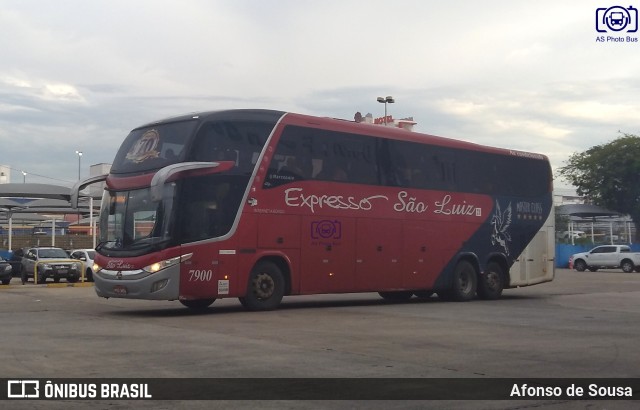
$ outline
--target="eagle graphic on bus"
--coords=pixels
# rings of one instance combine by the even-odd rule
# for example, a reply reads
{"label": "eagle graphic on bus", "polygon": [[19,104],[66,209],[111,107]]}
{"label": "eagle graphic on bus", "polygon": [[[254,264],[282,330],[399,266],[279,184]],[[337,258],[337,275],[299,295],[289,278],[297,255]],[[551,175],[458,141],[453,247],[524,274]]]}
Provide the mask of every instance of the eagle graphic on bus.
{"label": "eagle graphic on bus", "polygon": [[491,241],[492,245],[499,244],[503,249],[506,255],[509,255],[509,248],[508,243],[511,242],[511,237],[509,230],[511,226],[512,216],[511,202],[502,213],[499,202],[496,200],[496,205],[495,212],[491,220],[492,230]]}

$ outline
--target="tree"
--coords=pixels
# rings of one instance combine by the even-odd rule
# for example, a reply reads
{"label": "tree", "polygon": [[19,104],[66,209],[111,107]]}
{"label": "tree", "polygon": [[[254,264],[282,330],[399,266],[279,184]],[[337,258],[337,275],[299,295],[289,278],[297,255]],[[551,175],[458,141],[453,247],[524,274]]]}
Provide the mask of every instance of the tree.
{"label": "tree", "polygon": [[640,235],[639,229],[640,217],[640,136],[624,133],[623,136],[606,144],[595,146],[582,153],[573,153],[567,161],[567,165],[559,169],[560,174],[577,188],[577,193],[588,198],[595,204],[620,213],[630,215],[636,227],[636,237]]}

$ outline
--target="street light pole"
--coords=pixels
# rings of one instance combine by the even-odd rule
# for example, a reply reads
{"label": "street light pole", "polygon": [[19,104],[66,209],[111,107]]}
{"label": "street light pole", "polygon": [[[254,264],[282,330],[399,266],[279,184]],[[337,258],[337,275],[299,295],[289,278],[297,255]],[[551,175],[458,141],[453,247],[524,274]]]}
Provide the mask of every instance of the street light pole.
{"label": "street light pole", "polygon": [[78,156],[78,180],[80,180],[81,172],[81,158],[83,154],[82,151],[77,151],[77,150],[75,151]]}
{"label": "street light pole", "polygon": [[23,176],[23,184],[26,183],[26,177],[27,173],[25,171],[21,171]]}
{"label": "street light pole", "polygon": [[385,108],[384,121],[385,127],[387,124],[387,104],[395,103],[395,101],[393,97],[391,96],[387,96],[386,98],[382,97],[378,97],[377,100],[380,103],[384,103]]}

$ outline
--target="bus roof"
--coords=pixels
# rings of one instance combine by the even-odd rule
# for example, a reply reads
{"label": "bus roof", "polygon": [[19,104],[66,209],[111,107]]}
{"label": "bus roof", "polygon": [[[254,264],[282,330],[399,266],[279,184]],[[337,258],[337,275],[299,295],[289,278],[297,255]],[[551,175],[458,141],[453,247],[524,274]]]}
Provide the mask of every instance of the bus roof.
{"label": "bus roof", "polygon": [[136,128],[144,128],[163,123],[190,120],[190,119],[209,120],[221,119],[230,120],[266,120],[275,122],[284,118],[284,125],[295,125],[326,129],[341,132],[362,134],[379,137],[416,142],[469,150],[489,152],[504,155],[508,155],[548,161],[547,155],[536,153],[488,146],[472,142],[410,131],[394,127],[387,127],[380,125],[364,123],[358,123],[354,121],[327,117],[320,117],[276,110],[262,109],[232,109],[226,110],[196,112],[167,118],[142,125]]}

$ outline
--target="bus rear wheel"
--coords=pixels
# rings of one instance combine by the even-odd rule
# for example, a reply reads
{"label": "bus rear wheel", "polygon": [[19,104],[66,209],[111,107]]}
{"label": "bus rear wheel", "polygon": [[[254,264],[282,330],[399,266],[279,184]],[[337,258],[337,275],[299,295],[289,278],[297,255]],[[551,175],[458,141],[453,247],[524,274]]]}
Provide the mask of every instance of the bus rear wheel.
{"label": "bus rear wheel", "polygon": [[472,264],[465,260],[461,260],[456,266],[454,270],[452,287],[448,290],[439,292],[438,296],[446,300],[461,301],[459,302],[472,300],[475,296],[477,288],[477,275],[476,270]]}
{"label": "bus rear wheel", "polygon": [[245,308],[254,311],[274,310],[280,303],[284,295],[285,287],[284,277],[279,267],[271,262],[264,261],[257,263],[250,274],[246,295],[238,299]]}
{"label": "bus rear wheel", "polygon": [[502,267],[497,262],[492,262],[487,265],[486,272],[481,276],[478,283],[477,292],[479,298],[487,300],[494,300],[500,298],[501,295],[504,288],[504,273]]}
{"label": "bus rear wheel", "polygon": [[205,309],[215,302],[216,298],[210,298],[208,299],[204,299],[184,300],[180,300],[180,303],[189,308],[195,310],[200,310]]}

